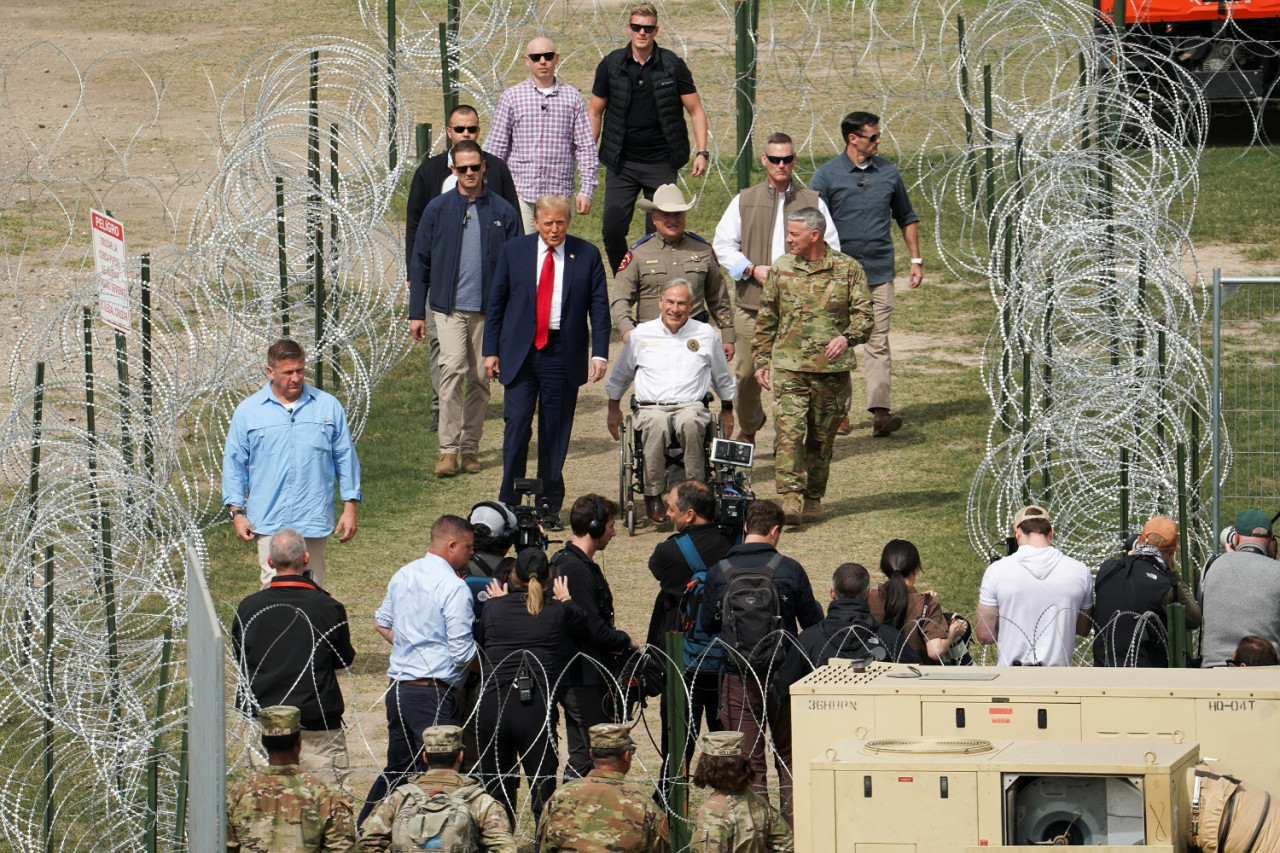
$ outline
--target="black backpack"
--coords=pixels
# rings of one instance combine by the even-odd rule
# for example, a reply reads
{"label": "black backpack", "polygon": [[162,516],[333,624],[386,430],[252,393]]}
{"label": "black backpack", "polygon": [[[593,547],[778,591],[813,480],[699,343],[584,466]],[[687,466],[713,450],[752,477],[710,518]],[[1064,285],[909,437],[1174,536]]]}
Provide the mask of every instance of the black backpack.
{"label": "black backpack", "polygon": [[721,641],[740,670],[750,669],[758,674],[765,674],[773,664],[781,642],[782,619],[780,608],[781,597],[774,582],[774,576],[784,557],[776,552],[765,565],[758,567],[734,567],[727,558],[720,562],[727,582],[721,602],[722,626]]}

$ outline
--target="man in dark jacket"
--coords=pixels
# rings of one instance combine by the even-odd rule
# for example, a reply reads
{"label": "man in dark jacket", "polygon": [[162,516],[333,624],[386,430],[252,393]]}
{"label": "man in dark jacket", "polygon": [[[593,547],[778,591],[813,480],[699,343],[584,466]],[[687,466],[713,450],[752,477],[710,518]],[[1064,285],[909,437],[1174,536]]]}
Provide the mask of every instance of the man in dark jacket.
{"label": "man in dark jacket", "polygon": [[482,349],[486,305],[500,249],[506,241],[520,235],[519,214],[513,206],[485,189],[482,179],[487,167],[478,144],[465,140],[452,147],[453,170],[457,178],[456,188],[439,196],[427,206],[416,237],[410,274],[409,332],[419,341],[426,332],[425,313],[432,313],[440,348],[440,380],[435,394],[440,401],[439,460],[434,472],[439,478],[456,475],[461,455],[461,471],[472,474],[481,472],[478,453],[489,396],[489,381],[484,368]]}
{"label": "man in dark jacket", "polygon": [[[647,637],[648,645],[664,650],[666,633],[678,630],[679,610],[685,592],[695,571],[685,554],[681,542],[683,537],[696,554],[700,565],[696,570],[705,571],[720,561],[730,549],[731,543],[715,522],[715,496],[707,483],[697,480],[685,480],[672,487],[666,498],[668,518],[672,520],[676,533],[657,545],[649,561],[649,569],[661,587],[655,600]],[[688,720],[685,762],[691,762],[704,716],[708,731],[720,731],[719,700],[720,655],[718,648],[710,650],[702,659],[684,660],[684,683],[688,698]],[[660,782],[665,792],[673,776],[682,775],[680,768],[665,767]],[[660,710],[663,732],[668,729],[668,708],[665,690],[661,696]],[[664,761],[667,754],[664,738],[661,744]]]}
{"label": "man in dark jacket", "polygon": [[742,731],[755,773],[753,789],[763,796],[767,793],[765,750],[766,724],[771,731],[775,762],[779,778],[779,801],[788,823],[792,818],[790,709],[787,703],[773,704],[766,686],[797,632],[797,624],[806,629],[823,619],[822,609],[813,595],[810,580],[800,563],[777,552],[784,522],[782,508],[773,501],[755,500],[746,511],[744,542],[734,548],[707,573],[701,625],[709,633],[721,633],[725,620],[724,601],[732,576],[746,570],[771,575],[778,599],[779,631],[791,636],[772,643],[762,637],[759,646],[773,648],[771,657],[754,668],[747,665],[742,653],[726,647],[720,699],[720,718],[726,730]]}
{"label": "man in dark jacket", "polygon": [[302,536],[290,527],[273,534],[268,561],[277,574],[266,588],[243,599],[231,626],[232,648],[243,674],[237,698],[238,706],[254,715],[258,708],[286,704],[300,708],[302,729],[302,767],[326,780],[349,799],[348,760],[342,721],[345,705],[335,670],[348,667],[354,659],[345,607],[322,589],[304,571],[309,559]]}
{"label": "man in dark jacket", "polygon": [[[677,183],[677,172],[689,161],[688,129],[683,114],[689,114],[697,147],[691,176],[698,177],[706,172],[709,161],[706,114],[686,63],[671,51],[657,47],[655,39],[658,28],[656,7],[646,1],[631,6],[629,14],[629,45],[609,53],[597,66],[587,113],[594,137],[600,142],[599,159],[606,167],[605,196],[602,217],[603,244],[611,270],[616,272],[628,248],[628,233],[638,193],[651,200],[658,186]],[[645,230],[654,231],[651,221]]]}
{"label": "man in dark jacket", "polygon": [[1145,524],[1132,550],[1122,558],[1108,560],[1100,568],[1094,582],[1095,608],[1094,666],[1167,667],[1169,638],[1165,626],[1165,607],[1176,601],[1185,607],[1186,628],[1193,629],[1200,627],[1201,611],[1188,587],[1177,573],[1175,559],[1179,526],[1169,518],[1156,515]]}
{"label": "man in dark jacket", "polygon": [[[414,246],[421,218],[428,204],[444,192],[455,188],[456,178],[452,170],[451,147],[461,141],[477,141],[481,130],[476,108],[462,103],[449,114],[445,129],[449,147],[444,152],[422,161],[414,172],[407,201],[406,214],[405,265],[406,276],[410,276]],[[512,177],[505,161],[496,155],[483,154],[486,167],[483,182],[488,191],[502,198],[518,210],[519,202]],[[428,311],[425,316],[425,333],[429,346],[429,368],[432,384],[432,430],[437,428],[440,383],[439,346],[432,315]]]}
{"label": "man in dark jacket", "polygon": [[563,658],[570,661],[561,690],[560,703],[564,711],[569,758],[565,772],[565,780],[586,776],[592,767],[589,730],[594,725],[615,721],[606,709],[606,700],[616,705],[617,695],[610,697],[611,673],[617,670],[618,656],[629,648],[638,648],[626,633],[614,627],[614,609],[611,588],[600,567],[593,559],[596,553],[605,549],[614,536],[618,507],[613,501],[593,493],[577,498],[570,510],[571,541],[551,559],[552,577],[566,577],[570,599],[586,614],[588,639],[581,644],[566,639]]}
{"label": "man in dark jacket", "polygon": [[872,658],[885,661],[920,664],[920,657],[907,643],[901,632],[874,619],[867,602],[871,579],[865,567],[856,563],[846,563],[838,567],[832,578],[830,591],[831,601],[826,618],[801,632],[798,638],[775,673],[772,684],[779,702],[789,703],[789,687],[815,669],[826,664],[833,658]]}

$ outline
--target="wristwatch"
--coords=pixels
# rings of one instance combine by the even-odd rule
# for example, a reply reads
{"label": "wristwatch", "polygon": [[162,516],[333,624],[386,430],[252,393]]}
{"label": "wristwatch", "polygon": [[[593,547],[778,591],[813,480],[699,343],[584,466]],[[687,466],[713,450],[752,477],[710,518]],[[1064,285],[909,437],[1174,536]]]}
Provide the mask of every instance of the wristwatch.
{"label": "wristwatch", "polygon": [[845,332],[847,333],[842,333],[842,336],[846,341],[848,347],[851,348],[854,344],[853,336],[849,333]]}
{"label": "wristwatch", "polygon": [[706,150],[700,150],[696,152],[695,156],[702,156],[709,159],[710,155],[710,152]]}
{"label": "wristwatch", "polygon": [[230,513],[231,520],[239,516],[243,516],[246,514],[244,508],[232,508]]}

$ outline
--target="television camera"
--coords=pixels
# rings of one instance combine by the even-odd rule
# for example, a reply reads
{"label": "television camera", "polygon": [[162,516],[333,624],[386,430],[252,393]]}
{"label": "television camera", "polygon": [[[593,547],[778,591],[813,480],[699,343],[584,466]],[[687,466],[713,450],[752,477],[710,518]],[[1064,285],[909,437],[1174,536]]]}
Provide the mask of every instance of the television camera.
{"label": "television camera", "polygon": [[527,548],[547,549],[549,540],[542,526],[542,500],[544,492],[543,480],[537,478],[516,478],[512,487],[520,502],[512,508],[517,520],[513,543],[517,553]]}
{"label": "television camera", "polygon": [[720,528],[735,544],[741,541],[746,512],[754,497],[750,484],[748,469],[752,467],[754,455],[754,444],[721,438],[714,438],[710,453],[713,472],[710,483],[715,499],[715,522]]}

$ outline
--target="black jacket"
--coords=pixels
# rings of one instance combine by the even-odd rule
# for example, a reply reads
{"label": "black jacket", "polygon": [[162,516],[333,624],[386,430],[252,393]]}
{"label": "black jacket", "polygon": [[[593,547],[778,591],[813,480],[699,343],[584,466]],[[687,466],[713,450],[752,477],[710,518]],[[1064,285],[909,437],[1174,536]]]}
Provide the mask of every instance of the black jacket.
{"label": "black jacket", "polygon": [[679,605],[693,573],[675,539],[683,533],[688,534],[708,570],[723,558],[731,547],[731,542],[714,522],[689,525],[680,533],[676,533],[657,545],[649,561],[649,570],[660,585],[660,590],[655,600],[647,634],[647,644],[663,649],[664,634],[676,630]]}
{"label": "black jacket", "polygon": [[[405,269],[407,277],[412,267],[413,252],[419,223],[428,204],[441,194],[442,183],[450,173],[448,150],[440,154],[426,159],[419,164],[412,179],[406,210]],[[487,190],[505,199],[519,213],[519,201],[509,169],[505,161],[492,154],[482,153],[486,165],[484,184]],[[517,231],[523,233],[522,219],[517,216]]]}
{"label": "black jacket", "polygon": [[1165,625],[1164,605],[1171,591],[1177,588],[1178,579],[1159,559],[1147,556],[1126,555],[1123,559],[1108,560],[1100,567],[1094,583],[1095,600],[1094,621],[1096,627],[1093,648],[1095,666],[1131,666],[1164,668],[1168,666],[1168,637]]}
{"label": "black jacket", "polygon": [[604,684],[605,679],[598,667],[575,657],[580,652],[603,665],[606,670],[612,671],[619,662],[618,654],[630,647],[630,636],[614,627],[614,609],[611,589],[599,566],[590,560],[577,546],[569,543],[551,559],[552,577],[564,576],[567,580],[570,598],[586,615],[587,629],[582,641],[577,642],[566,637],[562,647],[566,660],[571,660],[567,672],[567,681],[570,686]]}
{"label": "black jacket", "polygon": [[[690,147],[682,100],[677,88],[674,70],[682,60],[671,51],[656,46],[645,66],[646,83],[652,86],[664,136],[670,151],[669,164],[676,169],[684,168],[690,158]],[[631,81],[625,69],[625,62],[632,49],[629,45],[611,52],[603,59],[610,86],[610,94],[603,118],[600,141],[599,160],[612,170],[619,170],[625,145],[628,107],[631,99]]]}
{"label": "black jacket", "polygon": [[796,641],[789,649],[783,662],[775,671],[773,685],[780,697],[786,697],[790,686],[818,667],[826,664],[832,658],[852,658],[871,653],[872,646],[883,645],[887,661],[920,664],[920,658],[899,631],[874,619],[865,599],[838,599],[831,602],[826,618],[801,632]]}
{"label": "black jacket", "polygon": [[567,660],[564,656],[564,643],[585,638],[588,628],[586,613],[572,601],[563,603],[555,600],[549,588],[545,593],[543,607],[537,617],[528,613],[526,605],[526,591],[518,590],[486,602],[476,634],[477,641],[484,653],[484,684],[486,690],[495,690],[513,683],[523,664],[527,664],[534,681],[547,696],[556,691]]}
{"label": "black jacket", "polygon": [[[780,597],[779,610],[783,629],[793,635],[797,633],[797,622],[801,628],[807,628],[823,619],[822,608],[814,597],[809,579],[803,567],[794,559],[784,556],[772,579]],[[726,580],[723,566],[727,562],[738,568],[759,568],[765,566],[777,551],[773,546],[766,543],[744,543],[731,548],[723,560],[709,569],[705,582],[701,626],[709,634],[720,634],[722,627],[722,609]],[[726,655],[725,670],[737,673],[738,668],[731,655]]]}
{"label": "black jacket", "polygon": [[308,578],[300,575],[278,575],[266,589],[250,595],[241,602],[231,626],[233,652],[250,684],[253,699],[242,694],[236,698],[241,709],[286,704],[300,708],[302,728],[310,730],[327,730],[341,727],[345,705],[335,670],[349,666],[355,657],[344,606]]}

